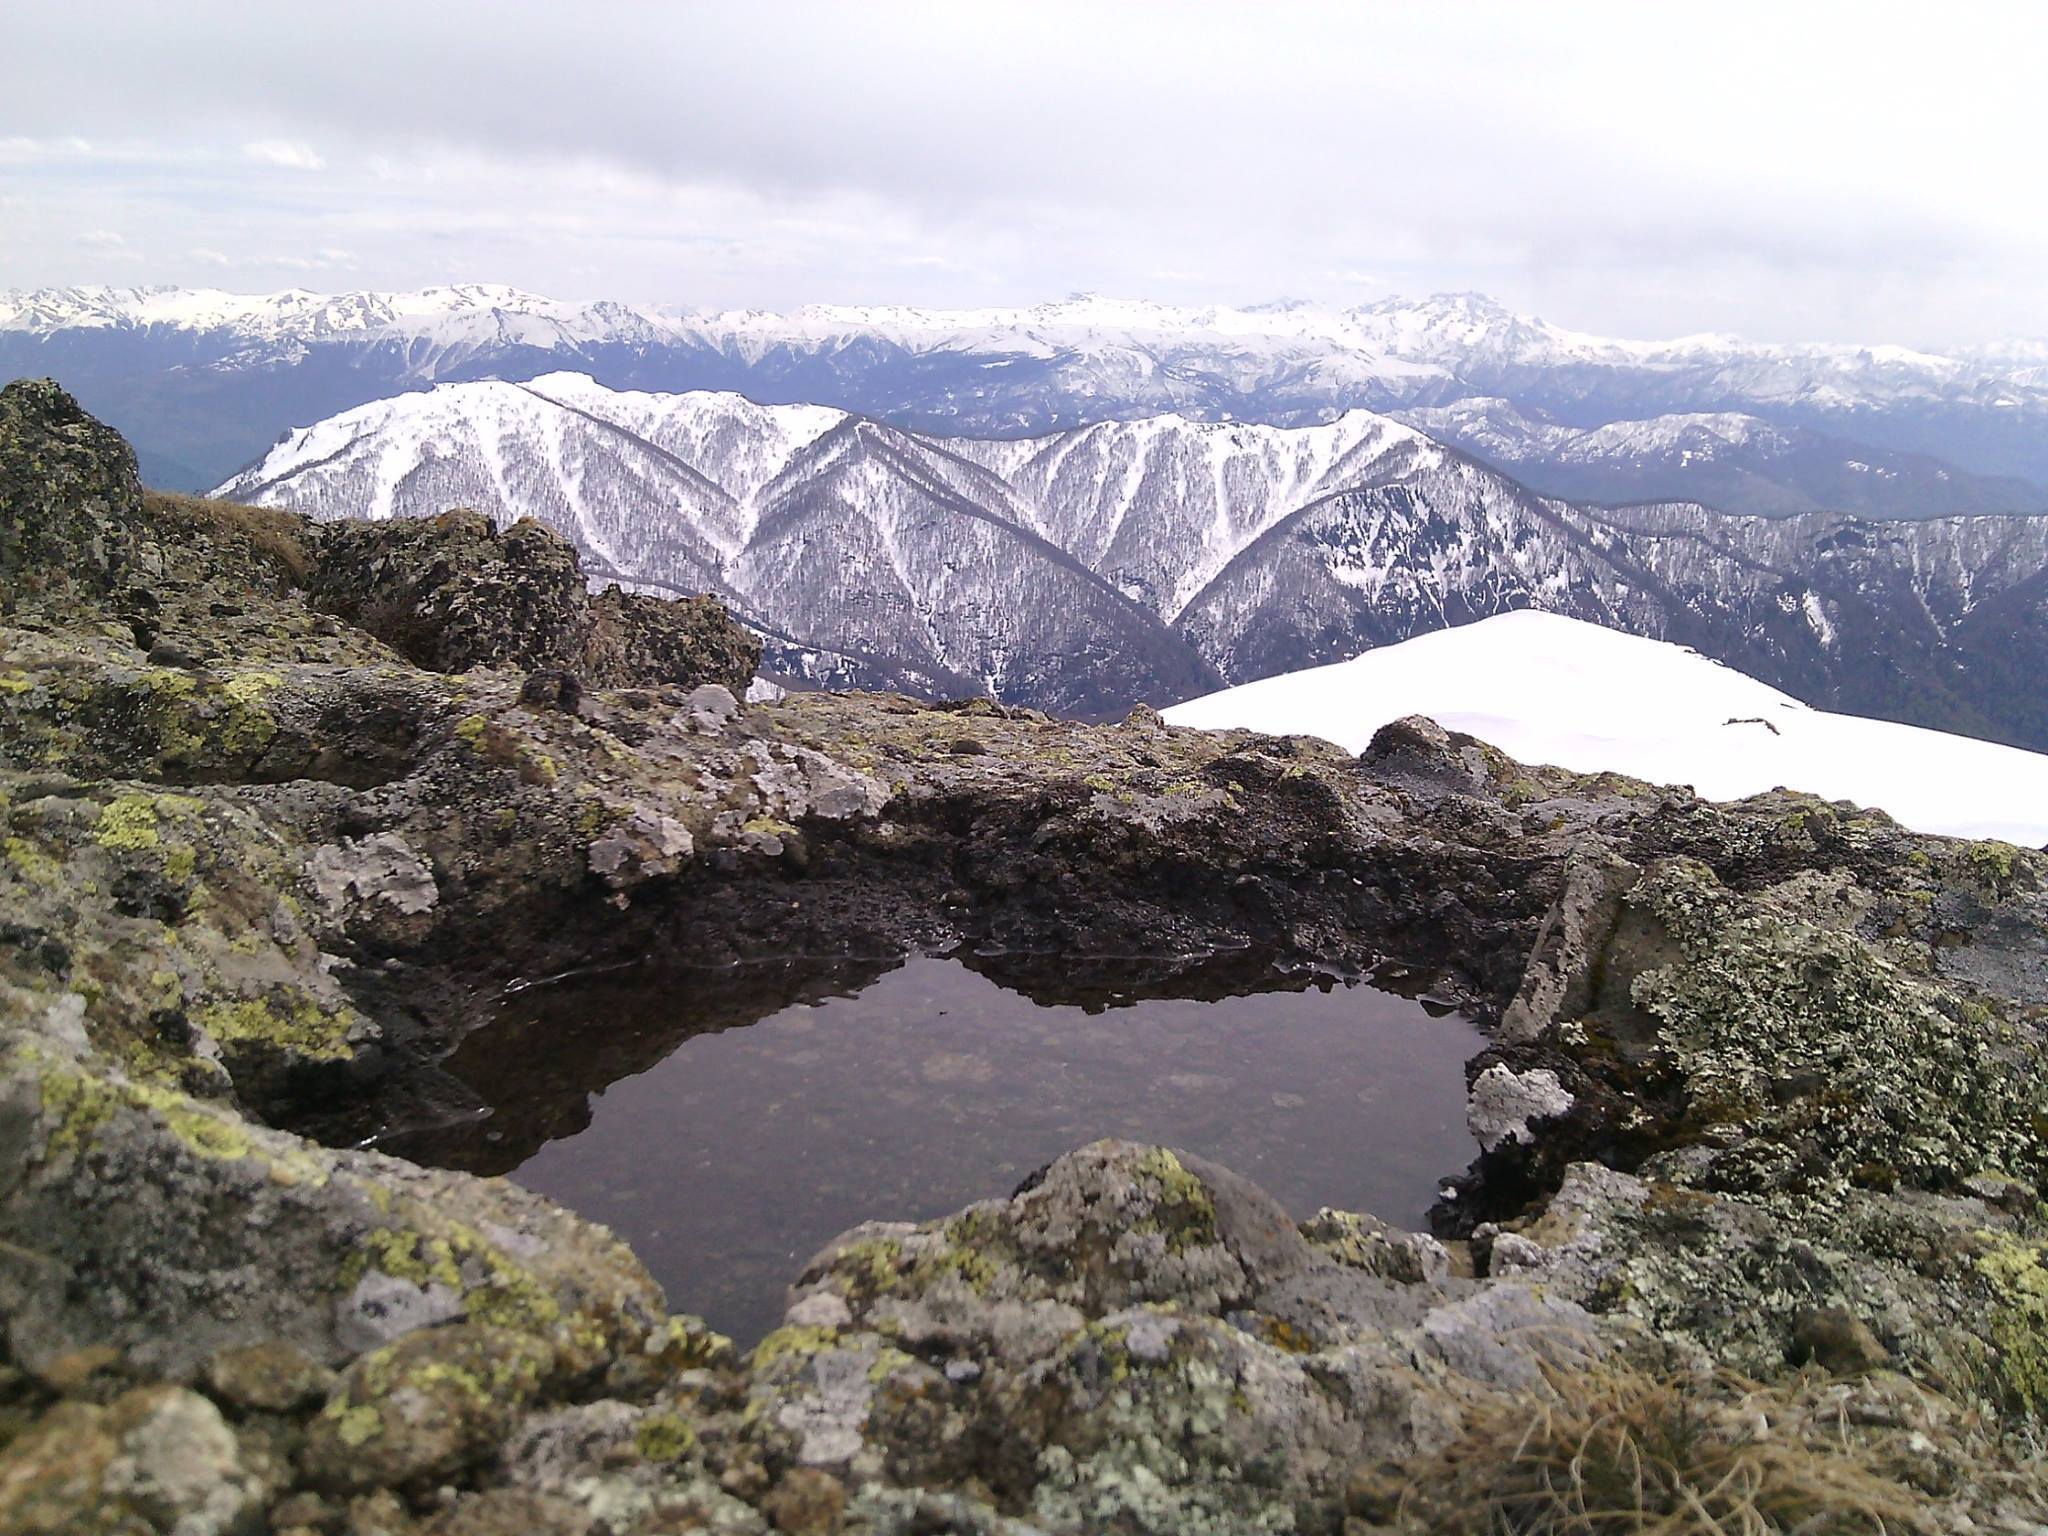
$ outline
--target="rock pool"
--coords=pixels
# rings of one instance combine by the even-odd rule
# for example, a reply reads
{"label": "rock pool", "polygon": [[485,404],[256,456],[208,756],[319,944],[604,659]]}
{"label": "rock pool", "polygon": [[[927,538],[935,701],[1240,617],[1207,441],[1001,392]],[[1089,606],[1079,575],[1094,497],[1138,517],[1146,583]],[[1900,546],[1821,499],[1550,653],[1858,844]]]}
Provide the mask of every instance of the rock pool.
{"label": "rock pool", "polygon": [[578,978],[521,993],[446,1062],[439,1124],[383,1137],[384,1148],[427,1162],[510,1176],[626,1237],[679,1306],[746,1342],[776,1325],[786,1282],[823,1243],[864,1219],[926,1219],[1008,1190],[1062,1151],[1103,1136],[1166,1143],[1218,1161],[1264,1185],[1300,1218],[1327,1204],[1419,1228],[1445,1177],[1461,1170],[1475,1151],[1464,1125],[1462,1064],[1481,1044],[1473,1025],[1443,1007],[1364,983],[1318,979],[1223,998],[1145,997],[1034,967],[1028,995],[993,981],[958,958],[921,957],[825,967],[797,962]]}

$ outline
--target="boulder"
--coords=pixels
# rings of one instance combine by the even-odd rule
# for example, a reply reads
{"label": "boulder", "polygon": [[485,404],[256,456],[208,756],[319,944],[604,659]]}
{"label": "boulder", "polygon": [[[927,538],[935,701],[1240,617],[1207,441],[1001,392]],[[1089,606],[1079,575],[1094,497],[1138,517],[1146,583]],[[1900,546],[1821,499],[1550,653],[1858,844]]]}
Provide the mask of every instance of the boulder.
{"label": "boulder", "polygon": [[568,540],[529,517],[501,531],[483,513],[457,508],[433,518],[338,522],[321,525],[307,590],[316,605],[377,637],[420,667],[451,673],[487,667],[566,671],[586,685],[612,687],[721,683],[743,693],[760,661],[760,644],[712,598],[663,599],[610,588],[591,598],[576,549]]}
{"label": "boulder", "polygon": [[12,612],[19,596],[49,588],[74,587],[100,596],[120,589],[134,573],[141,541],[142,493],[133,452],[118,433],[93,418],[53,380],[20,379],[0,390],[0,615]]}

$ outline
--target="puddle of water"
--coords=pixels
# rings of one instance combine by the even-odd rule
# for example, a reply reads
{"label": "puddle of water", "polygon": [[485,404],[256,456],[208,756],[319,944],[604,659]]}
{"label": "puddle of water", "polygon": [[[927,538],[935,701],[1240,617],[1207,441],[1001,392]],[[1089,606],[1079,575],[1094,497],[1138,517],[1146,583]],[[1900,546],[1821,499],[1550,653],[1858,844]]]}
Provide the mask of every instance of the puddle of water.
{"label": "puddle of water", "polygon": [[784,1286],[825,1242],[864,1219],[928,1219],[1009,1190],[1053,1157],[1105,1135],[1171,1145],[1215,1160],[1262,1185],[1299,1217],[1331,1204],[1419,1229],[1444,1177],[1463,1168],[1475,1151],[1464,1125],[1462,1064],[1482,1043],[1472,1024],[1436,1006],[1363,985],[1330,985],[1209,1000],[1160,999],[1049,1005],[998,985],[955,959],[916,958],[829,971],[772,965],[649,977],[627,973],[522,994],[443,1065],[450,1076],[487,1106],[381,1143],[416,1160],[512,1177],[619,1232],[664,1285],[671,1304],[748,1343],[779,1322]]}

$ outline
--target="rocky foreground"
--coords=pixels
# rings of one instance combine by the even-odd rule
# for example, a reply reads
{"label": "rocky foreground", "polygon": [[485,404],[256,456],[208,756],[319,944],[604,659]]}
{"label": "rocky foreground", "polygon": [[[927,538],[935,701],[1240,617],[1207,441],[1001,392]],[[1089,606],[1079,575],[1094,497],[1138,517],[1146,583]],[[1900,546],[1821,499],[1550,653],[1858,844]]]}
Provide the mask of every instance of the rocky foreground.
{"label": "rocky foreground", "polygon": [[[1305,738],[1063,723],[1025,710],[828,694],[741,705],[757,653],[714,605],[587,593],[570,547],[532,523],[500,533],[472,513],[401,525],[336,524],[141,493],[127,447],[50,384],[15,383],[0,399],[0,1532],[481,1536],[495,1532],[2013,1531],[2048,1528],[2033,1457],[2048,1406],[2048,1084],[2036,1067],[2048,1011],[2048,857],[1908,834],[1881,815],[1783,792],[1728,806],[1633,781],[1525,767],[1421,720],[1387,728],[1360,759]],[[1202,953],[1343,966],[1399,958],[1493,1026],[1468,1076],[1484,1151],[1429,1236],[1329,1210],[1298,1224],[1241,1178],[1166,1148],[1098,1142],[945,1221],[859,1228],[793,1275],[785,1325],[744,1356],[671,1304],[612,1235],[515,1187],[313,1140],[338,1105],[375,1103],[449,1051],[509,982],[655,953],[710,960],[961,943],[1022,956],[1139,956],[1155,982]]]}

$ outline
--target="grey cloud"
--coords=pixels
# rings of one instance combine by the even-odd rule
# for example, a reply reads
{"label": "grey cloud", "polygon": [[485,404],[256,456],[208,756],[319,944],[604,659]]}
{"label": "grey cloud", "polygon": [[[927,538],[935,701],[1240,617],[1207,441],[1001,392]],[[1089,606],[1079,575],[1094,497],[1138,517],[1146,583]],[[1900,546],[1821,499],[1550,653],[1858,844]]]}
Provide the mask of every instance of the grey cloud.
{"label": "grey cloud", "polygon": [[[1196,302],[1476,285],[1584,328],[1806,335],[1815,324],[1917,342],[2048,329],[2041,264],[2048,217],[2012,194],[2030,179],[2033,111],[2025,64],[2048,38],[2048,22],[2022,6],[1979,8],[1969,31],[1908,25],[1920,13],[1887,7],[1725,5],[1707,14],[1615,5],[1374,7],[1345,4],[792,3],[710,5],[362,4],[340,8],[131,3],[38,8],[10,17],[11,62],[0,62],[0,166],[32,172],[31,232],[11,241],[1,282],[90,277],[52,230],[120,224],[151,249],[314,252],[346,242],[363,281],[397,285],[471,277],[669,302],[784,305],[818,299],[946,303],[1029,301],[1086,286]],[[10,143],[89,142],[22,168]],[[91,210],[96,202],[156,219],[148,229]]]}

